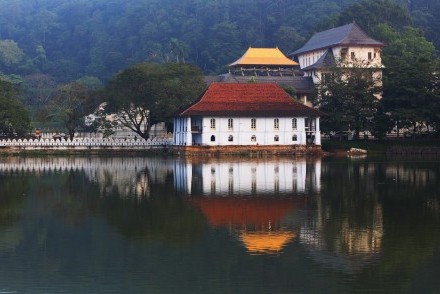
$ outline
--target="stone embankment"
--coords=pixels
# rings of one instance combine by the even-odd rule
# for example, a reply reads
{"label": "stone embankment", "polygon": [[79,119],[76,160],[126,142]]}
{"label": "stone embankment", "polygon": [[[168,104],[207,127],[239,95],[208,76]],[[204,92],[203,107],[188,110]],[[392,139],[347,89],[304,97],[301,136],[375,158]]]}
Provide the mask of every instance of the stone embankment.
{"label": "stone embankment", "polygon": [[188,156],[209,156],[232,155],[250,155],[265,156],[288,155],[321,155],[324,153],[320,146],[312,145],[308,146],[296,145],[285,146],[279,145],[272,146],[250,145],[248,146],[173,146],[172,151],[177,154]]}

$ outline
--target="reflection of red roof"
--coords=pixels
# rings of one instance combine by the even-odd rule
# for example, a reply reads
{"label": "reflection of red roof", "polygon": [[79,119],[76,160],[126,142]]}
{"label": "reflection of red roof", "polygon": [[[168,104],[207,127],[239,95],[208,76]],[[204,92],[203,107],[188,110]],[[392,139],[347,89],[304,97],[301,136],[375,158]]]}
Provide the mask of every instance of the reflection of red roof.
{"label": "reflection of red roof", "polygon": [[295,208],[303,205],[303,199],[285,199],[237,198],[215,198],[195,197],[190,199],[190,201],[199,207],[213,226],[223,226],[227,225],[240,226],[244,225],[265,226],[270,222],[273,227],[277,226],[285,216]]}
{"label": "reflection of red roof", "polygon": [[212,83],[208,88],[200,99],[178,114],[180,116],[191,116],[195,115],[206,116],[250,116],[267,117],[274,116],[283,117],[306,116],[317,117],[323,114],[319,111],[304,105],[296,101],[291,97],[278,85],[265,83],[259,84],[252,83],[246,84],[224,83]]}

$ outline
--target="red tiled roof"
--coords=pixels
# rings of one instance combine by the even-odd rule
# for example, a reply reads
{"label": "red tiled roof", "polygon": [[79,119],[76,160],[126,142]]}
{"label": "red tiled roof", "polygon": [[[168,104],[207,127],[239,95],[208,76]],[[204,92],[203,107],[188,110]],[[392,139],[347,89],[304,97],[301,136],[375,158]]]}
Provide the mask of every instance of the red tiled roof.
{"label": "red tiled roof", "polygon": [[315,117],[324,115],[322,112],[304,105],[296,101],[281,88],[276,84],[258,84],[254,83],[242,84],[216,83],[212,83],[208,88],[200,99],[188,107],[178,113],[178,116],[238,116],[273,117],[310,116]]}

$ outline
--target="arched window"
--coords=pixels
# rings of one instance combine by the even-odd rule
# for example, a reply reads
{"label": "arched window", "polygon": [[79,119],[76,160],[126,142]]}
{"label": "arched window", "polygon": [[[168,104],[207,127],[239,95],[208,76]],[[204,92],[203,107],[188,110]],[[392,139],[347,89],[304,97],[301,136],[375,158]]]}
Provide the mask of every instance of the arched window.
{"label": "arched window", "polygon": [[293,135],[292,137],[292,141],[297,141],[297,135]]}
{"label": "arched window", "polygon": [[274,141],[277,142],[279,141],[279,136],[277,135],[274,136]]}
{"label": "arched window", "polygon": [[233,141],[233,136],[231,135],[228,136],[228,141],[231,142]]}
{"label": "arched window", "polygon": [[297,120],[298,119],[294,118],[292,120],[292,130],[297,130]]}
{"label": "arched window", "polygon": [[215,137],[213,134],[210,139],[212,141],[210,142],[215,142]]}
{"label": "arched window", "polygon": [[253,135],[251,137],[251,142],[256,142],[256,137],[257,136]]}

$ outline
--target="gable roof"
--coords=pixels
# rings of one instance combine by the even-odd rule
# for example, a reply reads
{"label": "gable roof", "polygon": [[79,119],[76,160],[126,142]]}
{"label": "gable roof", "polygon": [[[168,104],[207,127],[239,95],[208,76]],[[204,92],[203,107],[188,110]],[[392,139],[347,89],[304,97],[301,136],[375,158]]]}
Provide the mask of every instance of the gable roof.
{"label": "gable roof", "polygon": [[286,117],[305,116],[316,117],[324,115],[322,112],[296,101],[290,96],[280,87],[276,84],[260,84],[212,83],[199,100],[177,114],[179,116],[196,116],[241,117]]}
{"label": "gable roof", "polygon": [[287,57],[277,48],[254,48],[250,47],[239,59],[229,65],[230,67],[248,65],[246,66],[255,65],[262,65],[269,66],[273,65],[278,66],[298,66],[298,63],[292,60]]}
{"label": "gable roof", "polygon": [[351,23],[346,25],[324,31],[314,34],[304,46],[289,55],[297,55],[311,51],[333,47],[339,45],[346,45],[369,46],[382,47],[385,45],[381,42],[371,38],[355,23]]}
{"label": "gable roof", "polygon": [[336,63],[333,52],[330,48],[326,50],[326,51],[315,63],[305,68],[303,68],[303,71],[318,69],[326,69],[331,68],[336,66]]}

